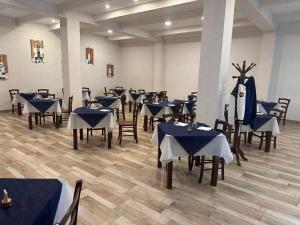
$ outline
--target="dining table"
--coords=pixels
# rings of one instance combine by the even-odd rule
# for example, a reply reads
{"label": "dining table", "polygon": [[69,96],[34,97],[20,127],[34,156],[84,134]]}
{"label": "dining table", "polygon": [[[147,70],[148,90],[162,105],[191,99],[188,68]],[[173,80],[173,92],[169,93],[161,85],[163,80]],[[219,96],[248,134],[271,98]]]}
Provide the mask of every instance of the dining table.
{"label": "dining table", "polygon": [[113,88],[109,90],[111,91],[117,95],[117,96],[121,96],[126,94],[126,89],[120,88]]}
{"label": "dining table", "polygon": [[280,104],[276,103],[278,102],[266,101],[257,101],[257,111],[263,114],[269,114],[272,109],[279,109],[281,108]]}
{"label": "dining table", "polygon": [[211,185],[216,186],[217,184],[218,172],[220,157],[222,157],[226,163],[230,163],[233,159],[229,144],[224,134],[211,128],[207,125],[203,123],[195,123],[168,122],[164,123],[160,123],[156,125],[152,138],[152,143],[158,147],[157,164],[158,169],[165,165],[167,169],[167,188],[172,190],[172,181],[173,161],[174,157],[187,157],[208,156],[213,158],[213,164],[211,176]]}
{"label": "dining table", "polygon": [[272,137],[272,136],[275,137],[279,135],[280,131],[277,119],[275,116],[260,113],[256,115],[256,118],[254,124],[250,125],[241,125],[241,129],[240,127],[241,132],[247,132],[248,134],[248,143],[250,144],[252,140],[253,132],[265,132],[266,134],[266,139],[265,152],[270,152]]}
{"label": "dining table", "polygon": [[107,107],[115,109],[121,109],[121,101],[120,97],[108,96],[96,96],[95,99],[97,101],[99,101],[102,106],[103,107]]}
{"label": "dining table", "polygon": [[59,129],[59,116],[61,115],[62,111],[63,104],[63,100],[59,98],[52,99],[48,98],[34,98],[29,100],[25,101],[23,111],[23,115],[27,116],[28,118],[29,129],[32,130],[33,128],[32,117],[34,114],[35,118],[35,124],[38,124],[38,116],[42,114],[49,113],[53,113],[54,117],[56,118],[55,121],[55,127]]}
{"label": "dining table", "polygon": [[60,179],[26,179],[4,178],[0,178],[0,191],[6,190],[8,197],[12,200],[10,206],[4,206],[0,207],[0,225],[53,225],[60,222],[72,203],[73,197],[73,193],[67,181]]}
{"label": "dining table", "polygon": [[73,146],[74,150],[78,150],[78,129],[80,133],[80,140],[83,140],[83,129],[95,129],[106,128],[108,131],[108,148],[111,149],[112,135],[112,131],[115,126],[115,120],[114,111],[112,108],[102,107],[90,107],[92,108],[79,107],[74,110],[70,115],[68,122],[67,129],[72,130],[73,132]]}
{"label": "dining table", "polygon": [[21,93],[18,93],[14,95],[12,102],[12,104],[17,105],[17,109],[18,115],[22,115],[22,104],[23,104],[27,101],[38,97],[42,98],[46,98],[48,97],[48,93],[38,92],[25,92]]}

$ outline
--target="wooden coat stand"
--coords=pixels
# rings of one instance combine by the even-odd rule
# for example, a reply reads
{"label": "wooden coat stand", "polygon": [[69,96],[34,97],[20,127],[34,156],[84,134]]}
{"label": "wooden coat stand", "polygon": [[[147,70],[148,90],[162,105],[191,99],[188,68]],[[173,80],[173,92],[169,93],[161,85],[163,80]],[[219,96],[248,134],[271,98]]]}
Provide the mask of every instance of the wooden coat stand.
{"label": "wooden coat stand", "polygon": [[[241,166],[240,160],[240,156],[245,161],[249,160],[244,156],[244,155],[243,151],[240,148],[240,142],[241,138],[240,131],[240,127],[242,124],[243,123],[236,118],[235,119],[235,129],[233,147],[232,145],[231,150],[236,156],[236,158],[238,166]],[[245,84],[245,80],[249,78],[245,75],[257,65],[253,63],[251,63],[247,68],[246,63],[246,61],[243,61],[243,64],[241,68],[238,63],[236,64],[232,63],[233,66],[239,71],[240,75],[241,76],[233,76],[233,79],[238,79],[240,85],[241,84]]]}

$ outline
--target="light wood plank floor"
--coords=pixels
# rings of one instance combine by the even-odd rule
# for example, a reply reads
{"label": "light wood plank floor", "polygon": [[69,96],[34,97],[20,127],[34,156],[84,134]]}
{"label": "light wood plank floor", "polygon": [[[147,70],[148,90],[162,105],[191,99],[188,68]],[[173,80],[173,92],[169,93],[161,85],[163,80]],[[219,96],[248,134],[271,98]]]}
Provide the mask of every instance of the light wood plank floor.
{"label": "light wood plank floor", "polygon": [[225,181],[220,180],[217,187],[209,186],[210,172],[206,172],[203,184],[198,184],[199,168],[194,168],[192,173],[188,173],[186,159],[174,161],[174,169],[173,190],[166,190],[165,185],[165,170],[156,168],[156,159],[157,149],[150,143],[151,133],[142,132],[142,119],[140,117],[139,144],[135,144],[131,137],[125,138],[122,147],[116,144],[116,133],[114,134],[113,147],[110,151],[99,134],[93,136],[92,140],[88,144],[85,140],[79,144],[79,151],[72,151],[72,134],[64,128],[58,130],[53,127],[50,120],[42,127],[34,127],[34,131],[29,131],[25,117],[12,116],[8,113],[0,113],[0,177],[35,178],[65,178],[73,186],[77,179],[83,179],[84,183],[79,215],[79,224],[86,225],[115,224],[123,225],[130,224],[142,225],[147,224],[175,224],[231,224],[300,224],[300,149],[300,124],[294,123],[288,123],[286,127],[282,128],[282,133],[278,140],[278,145],[277,149],[268,154],[258,150],[258,141],[254,142],[251,146],[242,146],[250,161],[242,163],[242,167],[237,167],[235,162],[225,168]]}

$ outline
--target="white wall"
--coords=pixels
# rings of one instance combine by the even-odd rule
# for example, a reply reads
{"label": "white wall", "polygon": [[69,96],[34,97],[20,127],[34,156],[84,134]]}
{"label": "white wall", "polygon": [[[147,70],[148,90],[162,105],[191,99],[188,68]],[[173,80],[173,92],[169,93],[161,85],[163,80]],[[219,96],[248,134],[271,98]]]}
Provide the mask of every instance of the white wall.
{"label": "white wall", "polygon": [[[9,79],[5,81],[0,81],[0,110],[8,109],[11,107],[8,89],[18,88],[22,91],[35,90],[39,88],[49,88],[52,93],[57,93],[61,94],[62,83],[61,60],[61,50],[59,33],[49,31],[47,27],[37,24],[28,24],[13,28],[0,27],[0,53],[7,55],[8,59]],[[45,56],[46,63],[37,64],[31,63],[31,54],[30,39],[40,40],[44,40]]]}
{"label": "white wall", "polygon": [[153,45],[144,45],[140,46],[123,46],[121,50],[121,58],[122,82],[124,86],[128,88],[152,90],[153,84],[153,60],[154,54],[153,56],[154,50]]}
{"label": "white wall", "polygon": [[[117,86],[122,86],[123,84],[121,81],[121,52],[119,44],[116,42],[109,42],[104,38],[100,36],[96,35],[85,34],[81,34],[81,57],[82,61],[81,65],[82,87],[89,87],[92,91],[93,95],[103,95],[104,87],[111,88]],[[87,47],[94,48],[94,65],[88,64],[84,62]],[[108,78],[106,72],[106,66],[110,63],[114,65],[114,78]]]}
{"label": "white wall", "polygon": [[278,96],[279,97],[291,98],[291,104],[287,116],[289,119],[296,120],[300,121],[300,53],[300,21],[296,21],[294,22],[290,22],[279,24],[277,34],[275,52],[274,60],[273,64],[272,77],[269,92],[269,100],[277,100]]}
{"label": "white wall", "polygon": [[[165,44],[163,48],[164,56],[164,66],[163,71],[166,81],[166,89],[170,98],[186,98],[188,94],[193,91],[197,91],[201,43],[199,42],[184,42],[182,41],[177,43],[175,42]],[[131,86],[135,88],[145,88],[148,90],[152,90],[152,86],[147,84],[151,84],[153,77],[153,73],[152,69],[153,65],[153,45],[149,46],[122,46],[122,76],[127,78],[125,82],[132,84]],[[237,62],[241,64],[243,60],[258,63],[260,54],[261,40],[262,39],[259,35],[258,37],[240,38],[235,38],[232,43],[231,58],[231,62]],[[230,78],[234,75],[239,75],[233,67],[231,67],[228,75],[227,96],[228,96],[234,86],[236,81]],[[251,74],[255,75],[258,68],[254,68]]]}

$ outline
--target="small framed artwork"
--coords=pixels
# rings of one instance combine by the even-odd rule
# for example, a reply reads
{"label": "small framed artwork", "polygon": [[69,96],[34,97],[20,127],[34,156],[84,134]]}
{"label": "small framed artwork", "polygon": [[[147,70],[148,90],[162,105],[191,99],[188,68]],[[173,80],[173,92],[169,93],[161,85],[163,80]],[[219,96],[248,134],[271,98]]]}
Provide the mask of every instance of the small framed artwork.
{"label": "small framed artwork", "polygon": [[35,40],[31,39],[30,41],[31,45],[31,58],[33,63],[44,63],[45,61],[44,48],[44,44],[43,40],[39,41],[40,40]]}
{"label": "small framed artwork", "polygon": [[0,80],[7,80],[8,78],[8,67],[7,56],[3,54],[0,54]]}
{"label": "small framed artwork", "polygon": [[92,48],[88,48],[90,47],[86,48],[86,63],[89,64],[94,65],[94,49]]}
{"label": "small framed artwork", "polygon": [[114,77],[114,65],[112,64],[107,64],[107,77],[111,78]]}

